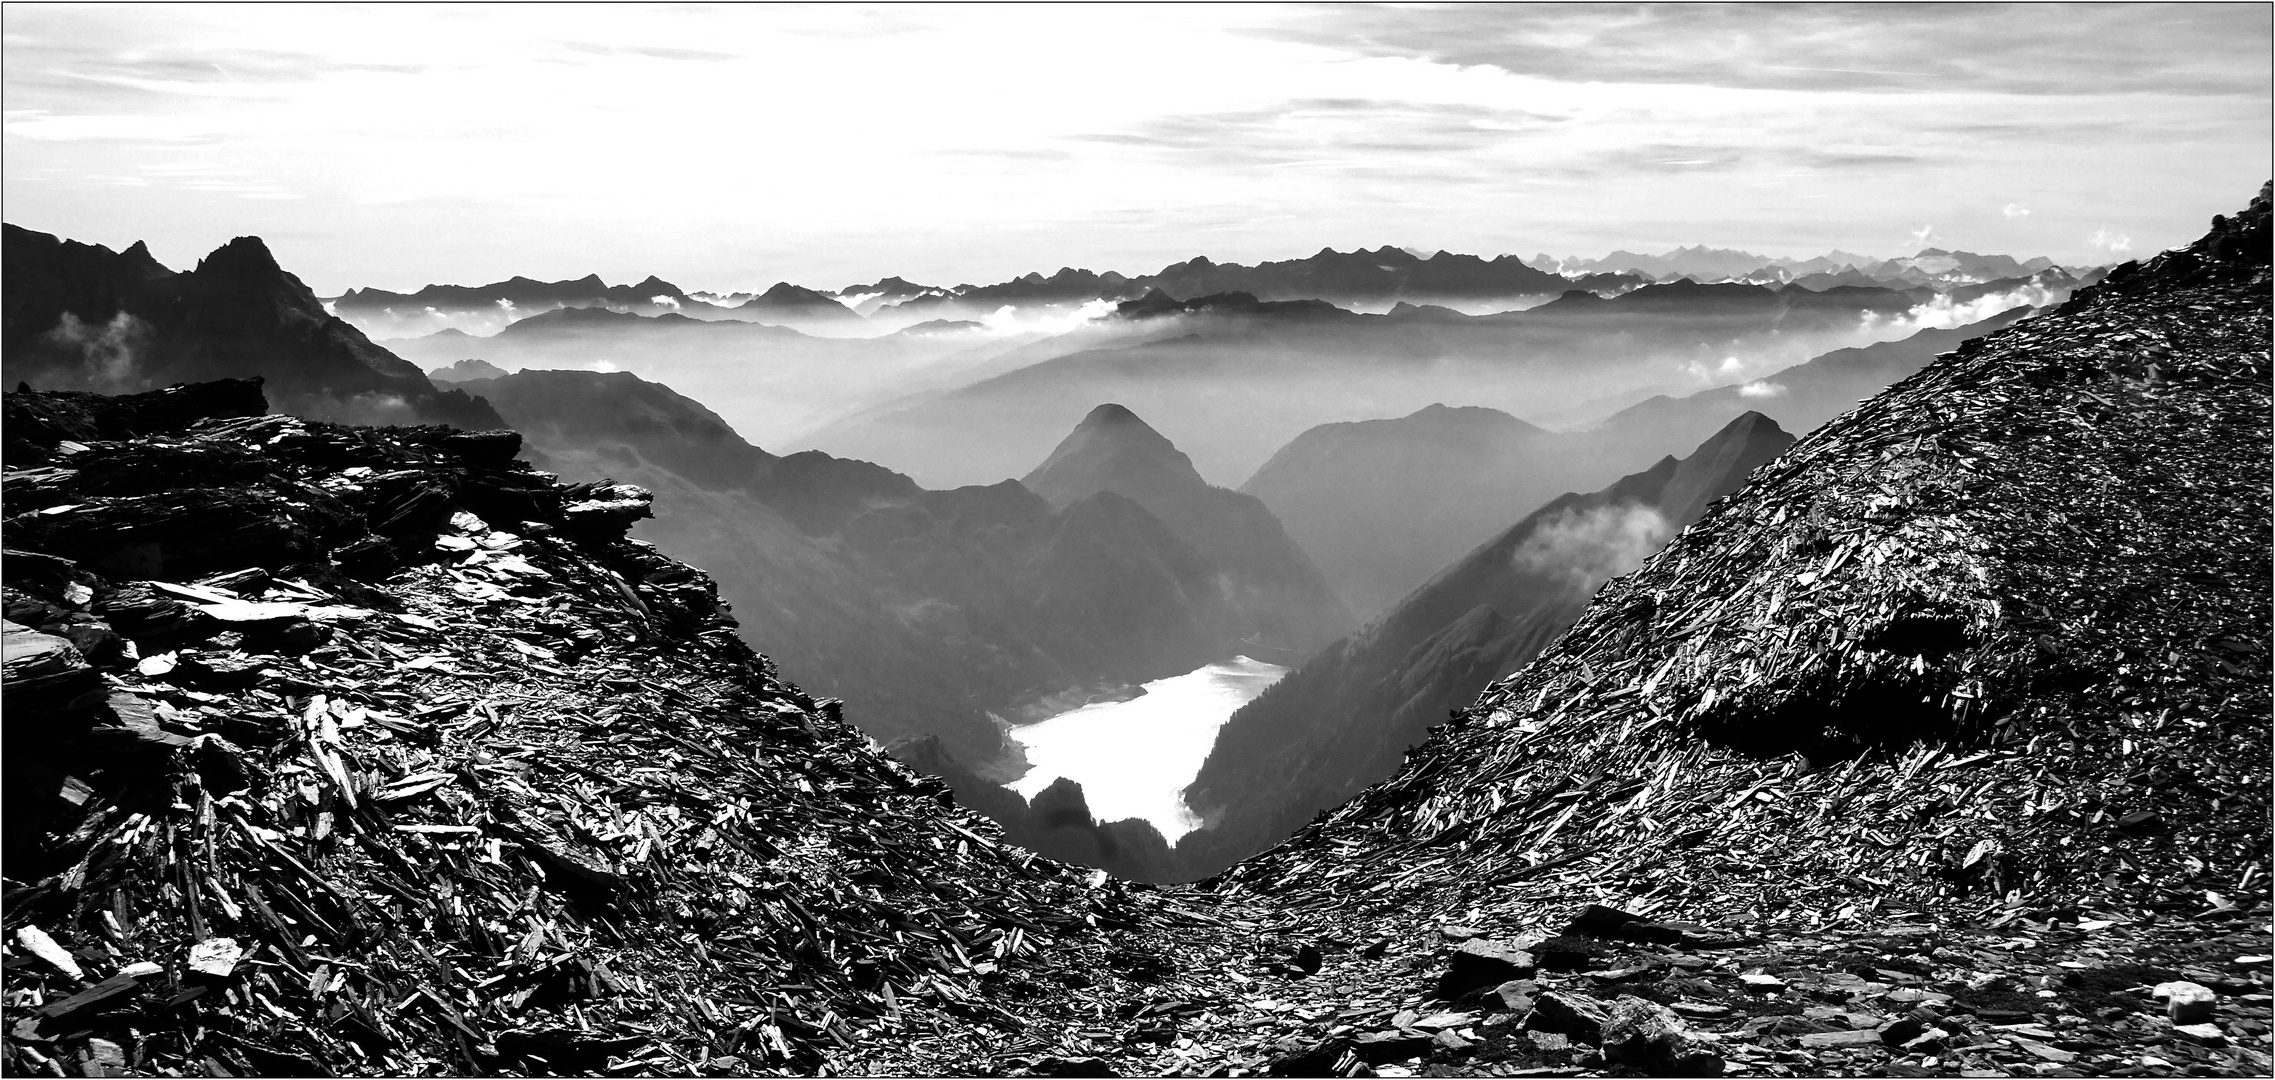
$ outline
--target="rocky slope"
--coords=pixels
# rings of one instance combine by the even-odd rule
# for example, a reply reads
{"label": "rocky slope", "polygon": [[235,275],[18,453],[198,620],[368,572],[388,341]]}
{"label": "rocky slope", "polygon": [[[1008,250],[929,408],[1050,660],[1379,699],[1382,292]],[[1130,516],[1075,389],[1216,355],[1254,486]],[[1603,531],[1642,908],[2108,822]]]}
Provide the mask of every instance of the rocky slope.
{"label": "rocky slope", "polygon": [[454,390],[439,390],[413,365],[374,345],[360,332],[330,316],[306,286],[278,266],[260,239],[242,236],[210,254],[192,271],[177,274],[156,262],[140,242],[120,253],[5,224],[0,230],[7,273],[0,285],[0,379],[41,388],[131,392],[187,381],[263,376],[270,400],[280,408],[313,417],[360,423],[444,423],[474,429],[504,426],[487,404]]}
{"label": "rocky slope", "polygon": [[[1604,915],[1597,933],[1668,942],[1644,965],[1581,939],[1559,947],[1590,999],[1683,1000],[1698,992],[1692,972],[1757,995],[1872,1006],[1814,1038],[1739,1010],[1689,1013],[1729,1061],[1772,1071],[2008,1070],[2011,1061],[2097,1072],[2265,1072],[2269,828],[2269,201],[2268,191],[2191,247],[2119,269],[2054,312],[1973,341],[1808,437],[1633,574],[1612,583],[1558,642],[1411,753],[1401,772],[1220,881],[1218,893],[1297,904],[1324,922],[1393,932],[1435,919],[1513,936],[1578,897],[1598,897],[1660,920],[1656,927]],[[1744,968],[1692,964],[1697,933],[1665,922],[1741,922],[1765,940],[1806,927],[1928,925],[1926,941],[1848,984],[1780,949]],[[1431,1056],[1456,1066],[1574,1058],[1518,1031]],[[2194,957],[2204,1007],[2143,1016],[2152,987]],[[1905,1001],[1928,1004],[1936,1037],[1918,1045],[1886,1025]],[[2022,972],[1987,971],[1982,948],[1999,940],[2034,957]],[[1882,989],[1909,976],[1917,997]],[[1571,1031],[1552,1015],[1534,1029]]]}
{"label": "rocky slope", "polygon": [[1185,799],[1210,826],[1182,839],[1176,850],[1189,876],[1210,875],[1280,840],[1312,818],[1396,771],[1406,751],[1494,680],[1521,667],[1571,625],[1603,582],[1630,570],[1792,443],[1792,437],[1759,413],[1747,413],[1680,460],[1671,457],[1597,492],[1557,497],[1449,566],[1361,631],[1326,647],[1229,719]]}
{"label": "rocky slope", "polygon": [[1180,921],[1161,900],[1004,845],[937,785],[908,772],[742,644],[708,577],[622,534],[648,507],[646,492],[616,484],[566,488],[516,462],[513,432],[348,428],[270,415],[253,383],[176,388],[131,398],[7,394],[6,583],[8,1066],[10,1073],[418,1074],[964,1071],[1024,1047],[1035,1058],[1097,1016],[1087,1002],[1139,1000]]}
{"label": "rocky slope", "polygon": [[2269,1070],[2268,677],[2269,210],[2267,192],[2192,248],[2121,270],[2059,311],[1980,339],[1807,438],[1635,574],[1608,587],[1568,635],[1410,756],[1404,770],[1282,846],[1196,889],[1133,888],[1007,850],[733,641],[702,575],[619,537],[643,501],[625,489],[565,490],[511,462],[511,437],[355,429],[267,416],[241,385],[107,403],[65,395],[8,395],[3,503],[9,540],[56,549],[0,556],[7,587],[6,1064],[11,1073],[803,1073],[1232,1074],[2266,1075]]}
{"label": "rocky slope", "polygon": [[1146,681],[1230,655],[1286,613],[1223,582],[1246,582],[1245,567],[1223,565],[1133,500],[1105,490],[1056,506],[1013,481],[935,492],[883,467],[808,451],[779,458],[749,444],[711,411],[670,389],[625,373],[532,370],[467,385],[494,399],[551,467],[581,481],[613,476],[656,491],[658,512],[637,534],[710,569],[742,617],[743,633],[805,686],[861,702],[861,724],[882,742],[933,734],[967,768],[1000,780],[995,763],[1005,753],[994,718],[1041,719],[1064,694]]}
{"label": "rocky slope", "polygon": [[1318,425],[1304,432],[1272,455],[1239,489],[1263,500],[1363,619],[1378,614],[1451,562],[1561,492],[1596,489],[1665,455],[1686,454],[1742,414],[1759,411],[1792,432],[1812,429],[1930,362],[1936,354],[2021,318],[2027,310],[2017,309],[1960,328],[1922,330],[1906,338],[1827,353],[1759,379],[1677,397],[1653,396],[1581,431],[1547,431],[1497,410],[1435,404],[1404,417]]}

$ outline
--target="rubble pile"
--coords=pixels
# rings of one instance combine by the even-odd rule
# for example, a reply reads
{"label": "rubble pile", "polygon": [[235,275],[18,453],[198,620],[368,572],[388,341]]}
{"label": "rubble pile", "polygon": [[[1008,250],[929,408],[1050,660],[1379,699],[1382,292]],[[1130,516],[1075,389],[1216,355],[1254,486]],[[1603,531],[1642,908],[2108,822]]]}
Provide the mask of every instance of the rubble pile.
{"label": "rubble pile", "polygon": [[[1769,942],[1809,930],[1911,919],[1981,931],[2135,920],[2206,939],[2245,925],[2257,944],[2232,948],[2264,995],[2269,903],[2269,202],[2266,194],[2193,247],[2123,271],[2058,311],[1975,341],[1803,440],[1632,575],[1606,586],[1568,635],[1410,753],[1403,771],[1213,883],[1217,893],[1310,909],[1346,937],[1409,935],[1417,920],[1545,928],[1540,916],[1587,900],[1741,928]],[[2146,940],[2069,964],[2156,966]],[[2216,1067],[2265,1072],[2265,1040]],[[2095,1059],[2101,1068],[2148,1068],[2138,1056]]]}
{"label": "rubble pile", "polygon": [[1412,753],[1405,768],[1268,857],[1227,875],[1244,888],[1300,891],[1326,853],[1357,843],[1405,878],[1383,901],[1417,890],[1500,896],[1567,894],[1574,883],[1714,915],[1836,917],[1899,908],[1996,913],[2078,905],[2195,911],[2267,896],[2269,819],[2269,403],[2266,202],[2197,245],[2239,252],[2223,274],[2168,280],[2171,266],[2203,266],[2190,250],[2114,278],[2164,283],[2153,290],[2088,289],[2060,311],[1976,340],[1798,443],[1632,575],[1609,584],[1567,636]]}
{"label": "rubble pile", "polygon": [[893,764],[822,702],[786,685],[737,638],[708,577],[624,536],[648,496],[623,484],[564,487],[514,459],[518,436],[434,428],[352,428],[265,414],[257,384],[222,382],[120,398],[22,392],[6,396],[6,1067],[13,1075],[935,1071],[997,1051],[1048,1056],[1169,948],[1159,898],[1001,844],[986,822],[951,806],[943,785]]}

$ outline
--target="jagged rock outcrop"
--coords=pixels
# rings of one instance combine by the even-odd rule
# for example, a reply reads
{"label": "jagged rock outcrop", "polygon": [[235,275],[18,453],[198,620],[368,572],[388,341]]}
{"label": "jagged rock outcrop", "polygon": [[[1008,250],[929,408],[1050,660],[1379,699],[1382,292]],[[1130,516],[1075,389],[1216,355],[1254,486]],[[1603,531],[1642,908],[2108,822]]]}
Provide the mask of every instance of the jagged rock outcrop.
{"label": "jagged rock outcrop", "polygon": [[1630,570],[1792,443],[1792,437],[1759,413],[1746,413],[1681,460],[1670,457],[1601,491],[1558,497],[1455,562],[1359,632],[1326,647],[1229,719],[1185,798],[1210,826],[1181,839],[1177,851],[1189,876],[1212,874],[1288,835],[1313,816],[1396,771],[1405,751],[1495,679],[1518,669],[1572,624],[1604,581]]}
{"label": "jagged rock outcrop", "polygon": [[372,344],[361,332],[331,316],[303,283],[280,268],[259,238],[239,237],[210,254],[192,271],[177,274],[156,262],[140,242],[120,253],[5,224],[0,227],[8,271],[0,287],[0,377],[9,385],[116,393],[142,391],[182,382],[261,377],[271,405],[299,415],[357,423],[440,423],[475,429],[505,426],[488,404],[457,390],[439,390],[413,365]]}

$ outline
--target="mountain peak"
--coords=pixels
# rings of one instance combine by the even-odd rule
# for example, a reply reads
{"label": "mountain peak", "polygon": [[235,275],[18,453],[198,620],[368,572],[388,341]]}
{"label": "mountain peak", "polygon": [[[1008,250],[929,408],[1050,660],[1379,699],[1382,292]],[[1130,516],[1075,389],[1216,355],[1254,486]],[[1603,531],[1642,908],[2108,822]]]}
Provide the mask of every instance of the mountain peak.
{"label": "mountain peak", "polygon": [[1129,424],[1144,427],[1150,431],[1150,427],[1132,411],[1117,403],[1106,403],[1098,406],[1090,412],[1078,426],[1077,430],[1097,426],[1119,424]]}
{"label": "mountain peak", "polygon": [[1140,500],[1164,488],[1207,487],[1187,456],[1128,408],[1110,402],[1094,408],[1034,471],[1020,482],[1055,505],[1061,507],[1105,489]]}
{"label": "mountain peak", "polygon": [[215,274],[227,277],[237,277],[279,274],[283,271],[262,239],[256,236],[239,236],[206,256],[197,266],[196,272],[202,275]]}

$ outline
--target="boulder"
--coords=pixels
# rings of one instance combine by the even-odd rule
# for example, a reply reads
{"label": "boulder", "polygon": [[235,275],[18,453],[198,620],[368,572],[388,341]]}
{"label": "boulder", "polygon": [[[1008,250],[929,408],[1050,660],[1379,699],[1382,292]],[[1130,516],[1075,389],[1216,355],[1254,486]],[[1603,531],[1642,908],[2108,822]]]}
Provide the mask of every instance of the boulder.
{"label": "boulder", "polygon": [[2165,1002],[2168,1015],[2175,1025],[2200,1024],[2211,1020],[2218,995],[2208,987],[2192,981],[2172,981],[2156,985],[2150,993],[2153,998]]}
{"label": "boulder", "polygon": [[1602,1027],[1601,1048],[1607,1062],[1639,1070],[1653,1076],[1719,1076],[1724,1064],[1720,1057],[1703,1048],[1705,1040],[1689,1031],[1669,1008],[1637,997],[1621,997],[1609,1005],[1609,1021]]}
{"label": "boulder", "polygon": [[1527,1028],[1566,1035],[1576,1042],[1594,1045],[1602,1043],[1605,1027],[1613,1020],[1610,1012],[1598,1000],[1550,990],[1534,997],[1534,1007],[1527,1020]]}
{"label": "boulder", "polygon": [[1438,997],[1448,1000],[1456,999],[1472,991],[1496,986],[1507,981],[1528,978],[1536,972],[1535,956],[1502,941],[1485,938],[1469,938],[1453,953],[1437,988]]}

